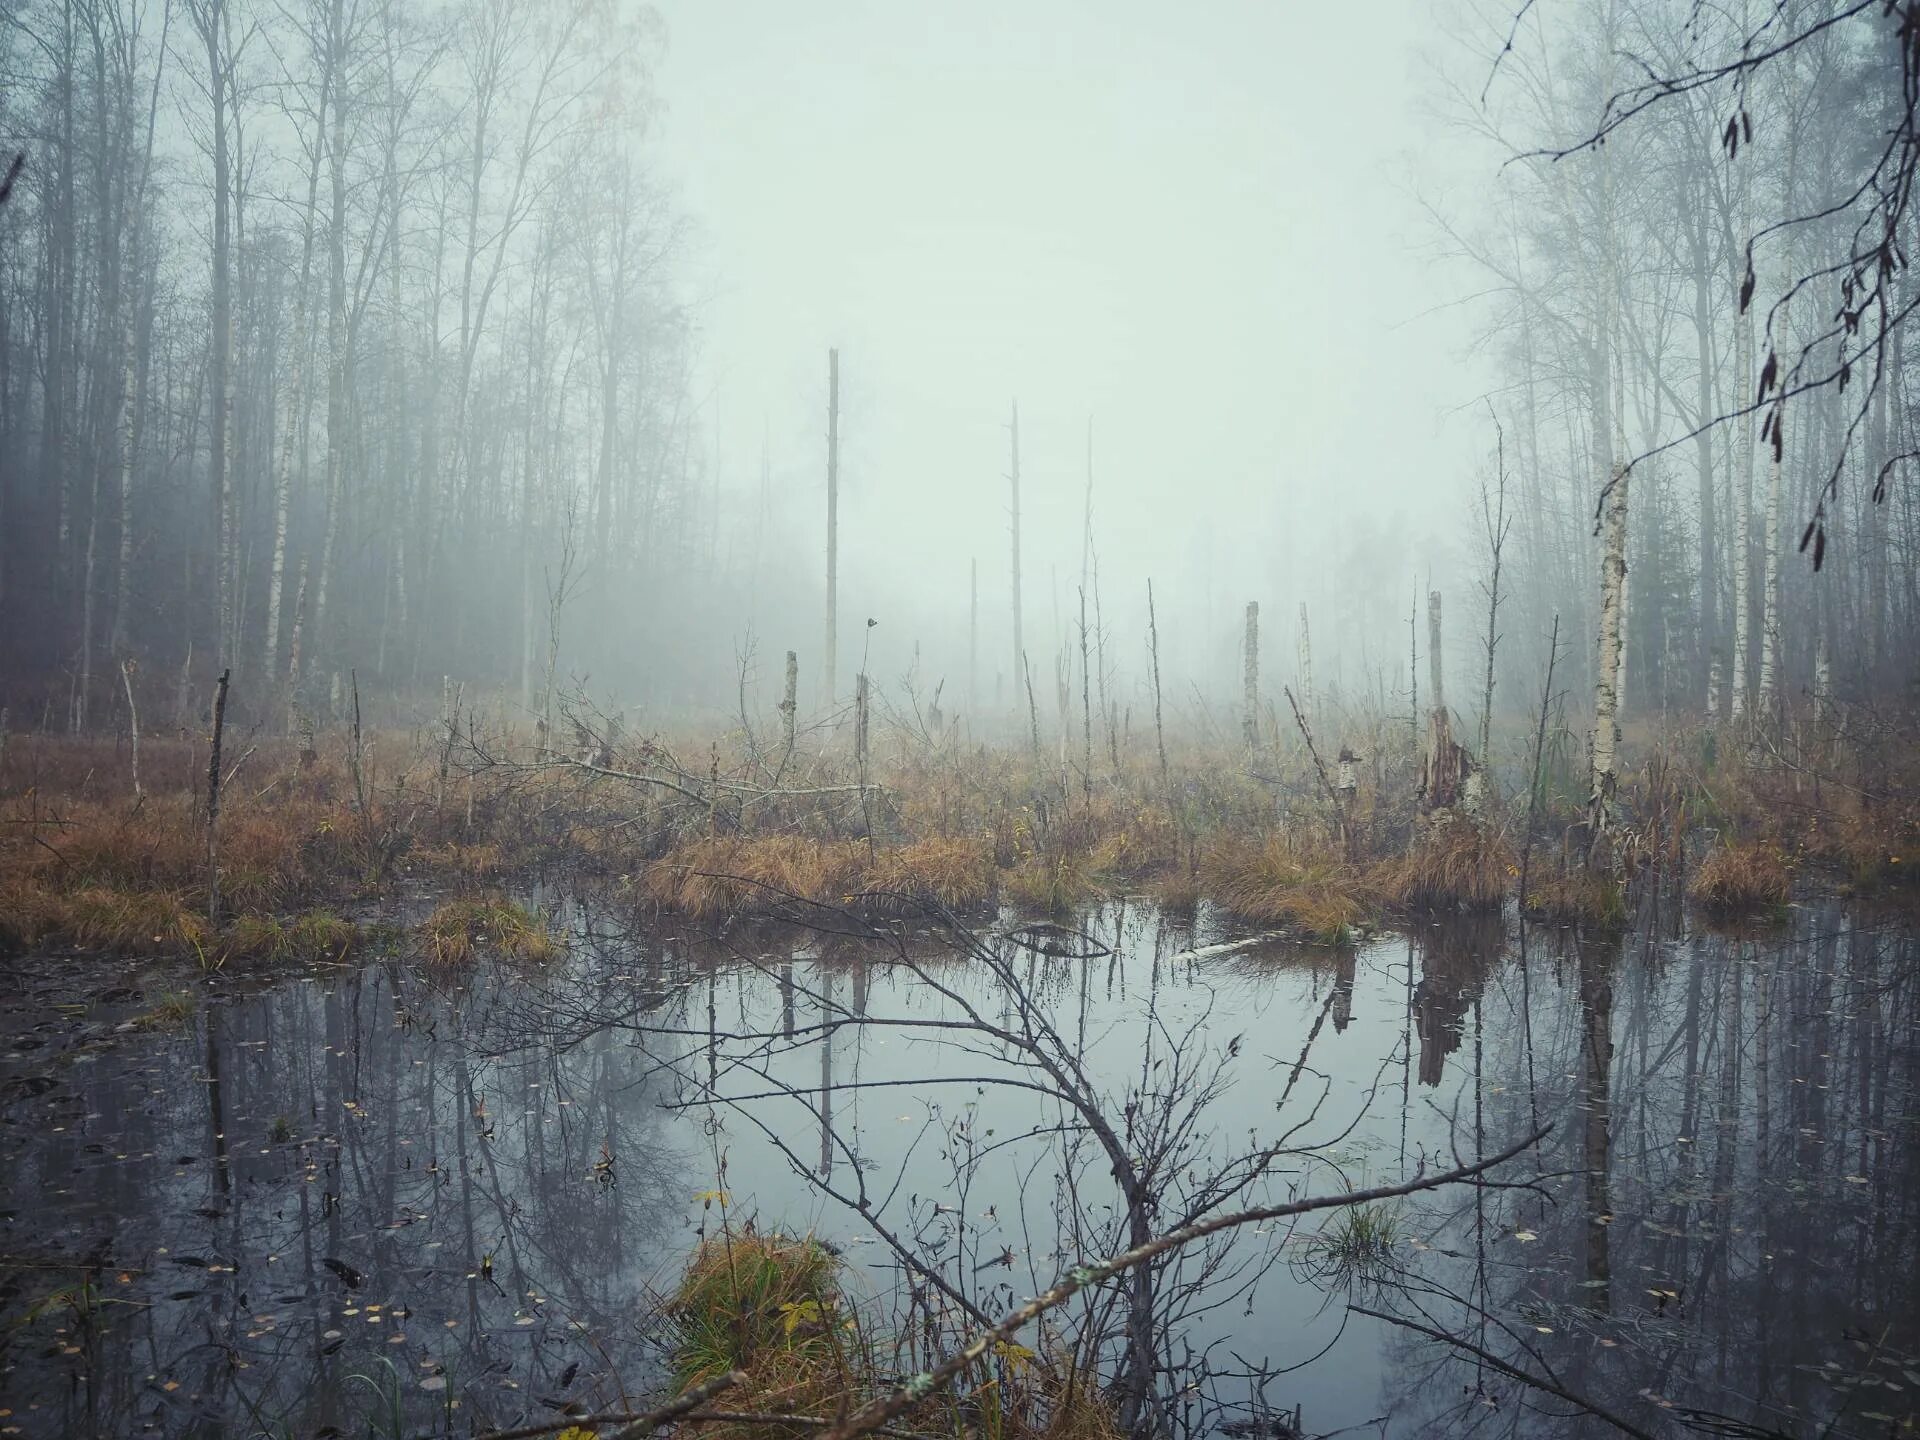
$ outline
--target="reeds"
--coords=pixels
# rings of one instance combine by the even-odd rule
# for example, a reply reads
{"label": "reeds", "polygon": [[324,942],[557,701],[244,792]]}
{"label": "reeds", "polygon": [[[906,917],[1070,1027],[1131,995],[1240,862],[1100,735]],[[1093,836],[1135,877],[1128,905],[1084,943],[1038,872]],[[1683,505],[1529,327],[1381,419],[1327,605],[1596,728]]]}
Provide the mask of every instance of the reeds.
{"label": "reeds", "polygon": [[1723,916],[1784,908],[1791,896],[1791,877],[1784,855],[1771,843],[1738,841],[1716,845],[1698,867],[1688,890],[1691,897],[1705,909]]}

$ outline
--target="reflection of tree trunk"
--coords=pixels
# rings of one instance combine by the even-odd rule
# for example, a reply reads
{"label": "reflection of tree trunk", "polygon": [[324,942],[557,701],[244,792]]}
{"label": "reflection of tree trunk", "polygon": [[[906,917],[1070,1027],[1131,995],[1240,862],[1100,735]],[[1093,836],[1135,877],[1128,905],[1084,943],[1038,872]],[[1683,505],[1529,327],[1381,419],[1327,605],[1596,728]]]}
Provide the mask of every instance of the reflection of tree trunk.
{"label": "reflection of tree trunk", "polygon": [[789,1039],[793,1038],[796,1028],[794,975],[792,963],[790,959],[780,967],[779,981],[781,1000],[781,1020],[783,1036]]}
{"label": "reflection of tree trunk", "polygon": [[1604,1313],[1611,1312],[1609,1231],[1611,1220],[1609,1192],[1611,1022],[1613,999],[1611,956],[1595,946],[1580,947],[1579,978],[1583,1025],[1583,1155],[1587,1217],[1586,1300],[1591,1309]]}
{"label": "reflection of tree trunk", "polygon": [[[830,1180],[832,1175],[832,1095],[833,1091],[832,1046],[832,1032],[831,1028],[823,1030],[821,1038],[821,1065],[820,1122],[821,1150],[818,1173],[822,1179]],[[834,1013],[833,998],[834,981],[831,973],[823,969],[820,974],[822,1025],[831,1025]]]}
{"label": "reflection of tree trunk", "polygon": [[1335,991],[1331,1014],[1336,1032],[1343,1032],[1352,1019],[1352,1000],[1356,977],[1357,951],[1351,948],[1341,950],[1336,966]]}

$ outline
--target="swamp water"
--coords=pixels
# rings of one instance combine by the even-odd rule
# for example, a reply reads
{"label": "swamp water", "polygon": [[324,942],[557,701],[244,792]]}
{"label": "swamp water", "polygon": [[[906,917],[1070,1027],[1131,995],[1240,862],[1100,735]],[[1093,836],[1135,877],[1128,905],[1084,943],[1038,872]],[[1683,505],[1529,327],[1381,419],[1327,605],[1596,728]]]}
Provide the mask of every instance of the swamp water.
{"label": "swamp water", "polygon": [[[1129,1233],[1109,1166],[1035,1054],[1059,1055],[1151,1180],[1154,1231],[1206,1205],[1237,1209],[1441,1171],[1553,1125],[1538,1146],[1495,1173],[1514,1188],[1449,1187],[1368,1208],[1245,1227],[1190,1250],[1154,1278],[1163,1424],[1185,1432],[1275,1436],[1296,1406],[1305,1434],[1611,1434],[1501,1367],[1520,1367],[1653,1433],[1872,1436],[1911,1432],[1920,1411],[1920,953],[1912,929],[1835,905],[1795,909],[1789,925],[1739,936],[1642,930],[1606,943],[1458,920],[1335,952],[1276,944],[1229,950],[1230,928],[1119,904],[1088,916],[1084,932],[995,939],[996,967],[923,937],[889,946],[790,931],[711,936],[634,925],[619,911],[573,900],[554,907],[572,955],[545,970],[489,963],[450,979],[400,958],[203,985],[137,966],[39,956],[17,963],[0,1064],[0,1431],[38,1436],[466,1433],[549,1422],[659,1393],[673,1336],[660,1312],[703,1228],[813,1230],[846,1256],[848,1289],[886,1314],[908,1290],[896,1245],[995,1314]],[[965,1320],[923,1282],[915,1288],[956,1333]],[[1250,1175],[1243,1157],[1278,1146],[1270,1170]]]}

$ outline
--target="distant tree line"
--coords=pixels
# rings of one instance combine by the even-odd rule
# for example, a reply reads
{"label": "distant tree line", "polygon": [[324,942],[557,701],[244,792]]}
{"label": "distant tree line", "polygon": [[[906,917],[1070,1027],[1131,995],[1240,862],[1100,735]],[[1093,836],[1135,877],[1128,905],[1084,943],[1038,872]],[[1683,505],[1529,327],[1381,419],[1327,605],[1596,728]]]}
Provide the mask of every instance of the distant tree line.
{"label": "distant tree line", "polygon": [[1603,675],[1605,645],[1574,645],[1569,673],[1616,689],[1619,716],[1708,713],[1736,721],[1776,717],[1792,702],[1882,698],[1911,689],[1920,663],[1920,507],[1914,494],[1917,377],[1909,313],[1920,292],[1912,279],[1916,7],[1851,0],[1746,0],[1707,8],[1687,0],[1542,2],[1488,7],[1479,71],[1457,91],[1457,117],[1510,156],[1487,205],[1471,216],[1439,218],[1450,243],[1491,284],[1486,339],[1503,376],[1496,399],[1517,504],[1506,564],[1503,667],[1517,678],[1542,672],[1550,616],[1561,616],[1561,634],[1600,635],[1609,588],[1598,579],[1618,519],[1618,671]]}
{"label": "distant tree line", "polygon": [[[0,672],[19,723],[80,727],[120,693],[122,660],[202,709],[211,675],[232,667],[237,705],[261,711],[294,697],[321,704],[348,669],[391,692],[436,689],[446,672],[530,699],[542,683],[552,624],[572,606],[565,669],[617,662],[670,692],[706,667],[730,668],[729,625],[704,626],[688,584],[735,585],[755,557],[722,552],[714,478],[694,384],[695,327],[679,287],[683,225],[648,168],[646,137],[659,35],[650,11],[600,0],[457,0],[443,7],[387,0],[21,0],[0,13],[0,156],[24,155],[0,221]],[[619,615],[619,648],[578,619]]]}

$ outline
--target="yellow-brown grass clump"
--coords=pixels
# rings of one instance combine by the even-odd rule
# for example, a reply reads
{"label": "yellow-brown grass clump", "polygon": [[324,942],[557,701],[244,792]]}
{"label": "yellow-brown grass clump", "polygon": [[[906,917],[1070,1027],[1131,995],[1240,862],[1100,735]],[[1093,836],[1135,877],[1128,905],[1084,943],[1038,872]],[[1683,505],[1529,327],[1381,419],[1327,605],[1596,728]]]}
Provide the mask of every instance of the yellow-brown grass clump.
{"label": "yellow-brown grass clump", "polygon": [[1517,873],[1510,849],[1496,833],[1467,819],[1456,817],[1437,820],[1419,837],[1408,857],[1383,867],[1382,882],[1397,902],[1422,909],[1494,910],[1503,904],[1509,879]]}
{"label": "yellow-brown grass clump", "polygon": [[516,903],[498,897],[460,898],[442,903],[420,928],[419,937],[424,956],[434,965],[453,966],[471,963],[483,947],[514,959],[536,962],[547,962],[560,954],[562,947],[542,916]]}
{"label": "yellow-brown grass clump", "polygon": [[45,942],[59,942],[90,950],[113,950],[134,955],[199,951],[209,935],[205,918],[181,893],[169,890],[123,890],[94,884],[64,891],[29,882],[13,882],[0,889],[0,949],[17,950]]}
{"label": "yellow-brown grass clump", "polygon": [[[741,1415],[827,1417],[844,1413],[889,1388],[903,1368],[903,1348],[871,1325],[843,1292],[841,1261],[818,1240],[746,1231],[703,1239],[668,1306],[676,1336],[673,1364],[682,1391],[734,1370],[746,1376],[715,1406]],[[1090,1378],[1072,1374],[1019,1344],[998,1344],[951,1389],[929,1397],[914,1415],[914,1431],[931,1434],[979,1434],[1003,1440],[1118,1440],[1121,1432],[1110,1406]],[[704,1425],[703,1433],[721,1440],[789,1440],[811,1428],[766,1418]]]}
{"label": "yellow-brown grass clump", "polygon": [[1368,888],[1354,868],[1326,851],[1294,846],[1281,836],[1271,836],[1261,842],[1229,839],[1219,842],[1205,856],[1200,870],[1204,890],[1231,912],[1246,920],[1283,925],[1300,931],[1308,938],[1329,943],[1345,941],[1370,912]]}
{"label": "yellow-brown grass clump", "polygon": [[220,943],[224,955],[252,960],[309,963],[324,959],[341,959],[359,937],[355,924],[326,910],[310,910],[286,919],[269,914],[242,914],[233,921]]}
{"label": "yellow-brown grass clump", "polygon": [[994,898],[997,880],[990,841],[985,839],[934,836],[880,851],[862,886],[864,895],[891,897],[958,910],[976,907]]}
{"label": "yellow-brown grass clump", "polygon": [[1782,852],[1774,845],[1756,842],[1736,842],[1717,845],[1702,862],[1689,887],[1691,897],[1708,910],[1722,915],[1780,909],[1786,905],[1791,895],[1791,877]]}
{"label": "yellow-brown grass clump", "polygon": [[654,904],[701,920],[740,912],[773,910],[792,900],[837,904],[858,891],[867,856],[866,847],[858,842],[817,839],[806,835],[706,836],[683,843],[649,866],[641,878],[640,893]]}
{"label": "yellow-brown grass clump", "polygon": [[1561,923],[1613,928],[1623,926],[1627,919],[1626,897],[1622,882],[1612,874],[1575,863],[1532,876],[1526,898],[1525,910],[1529,917]]}

